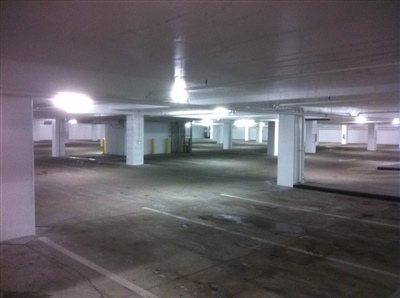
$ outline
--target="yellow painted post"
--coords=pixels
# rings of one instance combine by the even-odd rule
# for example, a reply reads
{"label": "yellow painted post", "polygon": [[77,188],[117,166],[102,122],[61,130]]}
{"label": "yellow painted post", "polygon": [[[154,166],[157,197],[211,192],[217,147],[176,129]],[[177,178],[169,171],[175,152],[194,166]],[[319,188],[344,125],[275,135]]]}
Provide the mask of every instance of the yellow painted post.
{"label": "yellow painted post", "polygon": [[101,139],[103,140],[103,152],[102,152],[104,156],[106,153],[106,138]]}
{"label": "yellow painted post", "polygon": [[183,153],[184,151],[184,140],[182,137],[180,140],[180,153]]}
{"label": "yellow painted post", "polygon": [[155,154],[155,139],[153,139],[155,138],[151,139],[151,154]]}
{"label": "yellow painted post", "polygon": [[166,140],[165,150],[166,154],[169,154],[170,152],[170,140],[168,137]]}

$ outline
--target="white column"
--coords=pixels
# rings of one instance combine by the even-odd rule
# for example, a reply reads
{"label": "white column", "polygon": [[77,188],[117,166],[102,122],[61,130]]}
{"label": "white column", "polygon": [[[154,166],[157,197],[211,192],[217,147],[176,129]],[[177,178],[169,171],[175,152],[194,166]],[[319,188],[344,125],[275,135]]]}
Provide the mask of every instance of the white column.
{"label": "white column", "polygon": [[269,121],[268,124],[268,140],[267,155],[272,156],[277,156],[278,154],[278,149],[279,141],[278,143],[279,133],[279,122],[277,121]]}
{"label": "white column", "polygon": [[302,183],[304,179],[304,117],[295,115],[279,115],[279,139],[278,162],[277,184],[281,186],[294,187],[292,186],[298,183]]}
{"label": "white column", "polygon": [[244,132],[245,136],[244,137],[244,141],[249,141],[249,127],[247,126],[244,127]]}
{"label": "white column", "polygon": [[306,135],[305,140],[305,153],[316,153],[317,137],[317,121],[306,121],[305,124],[305,131]]}
{"label": "white column", "polygon": [[143,116],[128,115],[126,121],[126,151],[127,165],[140,165],[144,164],[144,120]]}
{"label": "white column", "polygon": [[370,151],[376,151],[377,149],[377,124],[375,123],[369,123],[368,126],[368,139],[367,150]]}
{"label": "white column", "polygon": [[258,143],[262,143],[263,141],[263,130],[264,124],[263,122],[259,122],[258,131],[258,136],[257,141]]}
{"label": "white column", "polygon": [[225,122],[223,126],[223,149],[227,150],[232,149],[232,123],[230,120],[229,122]]}
{"label": "white column", "polygon": [[0,241],[33,235],[35,234],[35,213],[34,190],[34,165],[33,150],[32,101],[26,98],[12,97],[2,95],[0,99],[0,186]]}
{"label": "white column", "polygon": [[52,121],[52,157],[60,157],[65,156],[65,145],[68,141],[69,139],[69,126],[68,122],[63,119],[56,119]]}
{"label": "white column", "polygon": [[212,124],[209,129],[210,131],[210,140],[214,140],[214,127]]}
{"label": "white column", "polygon": [[33,141],[40,141],[40,119],[33,119]]}
{"label": "white column", "polygon": [[218,131],[217,144],[223,144],[224,142],[224,125],[219,125],[218,127]]}
{"label": "white column", "polygon": [[342,125],[341,143],[342,144],[344,145],[348,143],[348,126],[346,125]]}

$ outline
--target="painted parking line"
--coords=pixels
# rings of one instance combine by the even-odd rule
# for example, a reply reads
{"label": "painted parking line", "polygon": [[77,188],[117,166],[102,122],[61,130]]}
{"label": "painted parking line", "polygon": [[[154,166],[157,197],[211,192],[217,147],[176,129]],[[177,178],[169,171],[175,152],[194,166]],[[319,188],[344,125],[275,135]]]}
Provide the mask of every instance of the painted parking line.
{"label": "painted parking line", "polygon": [[61,246],[46,237],[39,237],[38,240],[39,240],[67,256],[84,265],[101,274],[111,280],[130,290],[144,298],[158,298],[157,296],[138,286],[115,274],[107,270],[84,258]]}
{"label": "painted parking line", "polygon": [[378,269],[346,261],[331,257],[327,257],[297,248],[272,241],[257,237],[250,236],[250,235],[239,232],[232,231],[221,227],[216,225],[210,224],[200,221],[191,219],[166,212],[146,207],[142,207],[142,209],[148,211],[164,215],[171,217],[189,222],[195,224],[203,226],[234,235],[242,237],[281,248],[299,253],[330,261],[335,263],[368,271],[394,278],[400,279],[400,275]]}
{"label": "painted parking line", "polygon": [[260,204],[273,206],[293,210],[310,213],[321,215],[338,218],[347,220],[360,222],[370,224],[382,226],[393,228],[400,229],[400,225],[394,225],[383,223],[355,218],[340,215],[328,213],[320,212],[313,211],[308,209],[289,206],[282,205],[274,203],[261,201],[256,200],[237,196],[225,194],[220,194],[221,196],[247,201]]}

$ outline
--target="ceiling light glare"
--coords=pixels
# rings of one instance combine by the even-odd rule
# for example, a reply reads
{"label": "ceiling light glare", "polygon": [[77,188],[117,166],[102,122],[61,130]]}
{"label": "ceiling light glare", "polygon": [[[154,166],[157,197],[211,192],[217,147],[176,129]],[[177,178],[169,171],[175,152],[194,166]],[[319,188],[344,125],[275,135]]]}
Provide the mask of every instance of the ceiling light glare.
{"label": "ceiling light glare", "polygon": [[214,118],[219,119],[220,119],[228,115],[229,114],[229,110],[226,110],[228,109],[221,107],[215,108],[213,112]]}
{"label": "ceiling light glare", "polygon": [[255,125],[255,121],[250,119],[240,119],[242,120],[238,120],[234,122],[234,125],[238,127],[250,127]]}
{"label": "ceiling light glare", "polygon": [[202,119],[201,121],[201,125],[204,126],[208,127],[212,125],[213,125],[213,121],[210,119]]}
{"label": "ceiling light glare", "polygon": [[75,119],[71,119],[67,122],[74,125],[78,124],[77,123],[77,120]]}
{"label": "ceiling light glare", "polygon": [[400,123],[400,119],[399,118],[395,118],[392,120],[392,124],[395,125],[399,125]]}
{"label": "ceiling light glare", "polygon": [[358,116],[355,120],[356,123],[361,124],[366,123],[366,118],[362,116]]}
{"label": "ceiling light glare", "polygon": [[184,80],[182,78],[176,77],[175,80],[175,82],[171,91],[170,95],[172,100],[177,103],[187,103],[188,95],[186,90],[186,84]]}
{"label": "ceiling light glare", "polygon": [[185,127],[188,128],[190,128],[192,126],[191,122],[187,122],[186,124],[185,122]]}
{"label": "ceiling light glare", "polygon": [[83,94],[68,92],[59,92],[56,96],[52,98],[52,102],[56,107],[65,111],[68,113],[84,113],[89,111],[93,103],[92,99],[87,96]]}

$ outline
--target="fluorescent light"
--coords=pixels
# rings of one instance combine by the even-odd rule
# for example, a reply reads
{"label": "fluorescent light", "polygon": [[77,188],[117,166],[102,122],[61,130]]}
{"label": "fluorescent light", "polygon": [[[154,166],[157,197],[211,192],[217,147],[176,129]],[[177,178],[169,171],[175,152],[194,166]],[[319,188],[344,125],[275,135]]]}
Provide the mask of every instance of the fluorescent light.
{"label": "fluorescent light", "polygon": [[366,118],[362,116],[358,116],[355,120],[355,122],[361,124],[366,123]]}
{"label": "fluorescent light", "polygon": [[242,120],[238,120],[234,122],[234,125],[238,127],[248,127],[253,126],[255,125],[255,121],[250,119],[240,119]]}
{"label": "fluorescent light", "polygon": [[59,92],[56,96],[52,98],[52,101],[55,106],[69,113],[82,113],[90,111],[90,109],[93,103],[92,99],[87,96],[83,94],[68,92]]}
{"label": "fluorescent light", "polygon": [[207,119],[202,119],[201,121],[201,125],[205,126],[207,127],[212,125],[213,123],[214,122],[210,119],[205,118]]}
{"label": "fluorescent light", "polygon": [[77,125],[77,120],[75,119],[70,119],[68,122],[71,124],[75,125],[76,123]]}
{"label": "fluorescent light", "polygon": [[192,126],[191,122],[187,122],[186,124],[185,122],[185,127],[188,128],[190,128]]}
{"label": "fluorescent light", "polygon": [[400,124],[400,119],[399,118],[395,118],[392,120],[392,124],[396,125]]}
{"label": "fluorescent light", "polygon": [[184,80],[182,78],[176,77],[175,80],[175,82],[171,91],[170,95],[173,101],[177,103],[187,103],[188,95],[185,89],[186,89],[186,84]]}
{"label": "fluorescent light", "polygon": [[213,112],[214,118],[219,119],[228,115],[229,114],[229,110],[227,110],[227,109],[223,107],[219,107],[215,109],[214,110]]}

